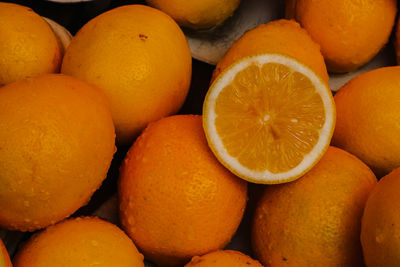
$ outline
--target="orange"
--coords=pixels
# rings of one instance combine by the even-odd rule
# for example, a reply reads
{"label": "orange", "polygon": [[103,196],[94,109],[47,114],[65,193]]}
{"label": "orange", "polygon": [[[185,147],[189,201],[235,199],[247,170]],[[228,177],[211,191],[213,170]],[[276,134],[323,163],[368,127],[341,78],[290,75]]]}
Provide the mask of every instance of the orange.
{"label": "orange", "polygon": [[219,61],[213,74],[213,80],[226,68],[236,61],[244,57],[262,53],[281,53],[295,58],[314,70],[316,74],[328,84],[329,78],[323,57],[320,51],[319,45],[314,42],[305,30],[301,28],[299,24],[295,21],[282,19],[263,24],[247,32],[235,42],[220,61]]}
{"label": "orange", "polygon": [[329,71],[336,72],[347,72],[355,70],[369,61],[376,55],[387,42],[393,27],[397,10],[397,0],[372,0],[354,1],[332,0],[289,0],[287,3],[287,17],[296,19],[309,33],[313,39],[321,46],[321,50],[326,62]]}
{"label": "orange", "polygon": [[184,266],[187,267],[241,267],[245,266],[254,267],[263,267],[258,261],[254,260],[248,256],[238,251],[228,250],[219,250],[207,254],[202,256],[197,256],[193,257],[189,263]]}
{"label": "orange", "polygon": [[375,172],[377,176],[381,177],[400,165],[400,119],[399,101],[400,95],[400,67],[388,67],[374,70],[356,77],[343,87],[340,90],[335,96],[335,100],[337,109],[337,123],[333,138],[333,144],[346,150],[355,155],[365,162]]}
{"label": "orange", "polygon": [[119,7],[98,16],[87,23],[73,38],[66,52],[62,65],[62,72],[96,85],[103,90],[110,102],[113,119],[116,127],[117,141],[122,144],[130,144],[139,133],[145,128],[148,123],[177,112],[185,100],[190,85],[191,73],[191,56],[188,44],[183,33],[177,24],[167,15],[151,7],[139,5],[131,5]]}
{"label": "orange", "polygon": [[247,198],[247,183],[236,177],[219,164],[209,149],[202,129],[201,116],[185,115],[180,115],[162,119],[154,123],[150,124],[130,149],[121,167],[119,185],[120,217],[123,227],[144,255],[150,260],[161,266],[182,265],[195,255],[202,255],[211,251],[222,248],[228,243],[234,234],[242,218]]}
{"label": "orange", "polygon": [[3,243],[1,239],[0,240],[0,266],[3,267],[12,267],[11,261],[6,248]]}
{"label": "orange", "polygon": [[203,107],[203,124],[209,146],[222,164],[241,178],[255,183],[272,184],[287,182],[299,178],[316,164],[328,147],[333,133],[335,122],[335,108],[332,94],[327,86],[311,69],[291,58],[284,55],[274,54],[261,54],[244,58],[236,62],[221,74],[211,86],[206,96]]}
{"label": "orange", "polygon": [[362,219],[361,236],[361,240],[365,262],[368,267],[393,266],[398,266],[400,259],[400,255],[399,251],[400,245],[400,230],[398,226],[400,223],[400,216],[399,212],[400,206],[400,197],[399,193],[400,187],[400,169],[398,168],[389,174],[381,179],[370,195],[366,203]]}
{"label": "orange", "polygon": [[11,230],[32,231],[52,224],[68,216],[87,203],[93,193],[101,184],[106,175],[112,159],[115,148],[115,133],[107,100],[100,90],[74,78],[59,74],[46,74],[33,78],[25,79],[0,88],[0,222],[0,226]]}
{"label": "orange", "polygon": [[75,218],[66,220],[58,224],[49,227],[43,231],[36,234],[27,241],[20,249],[14,259],[14,267],[20,267],[86,267],[90,266],[103,267],[144,267],[143,256],[139,253],[134,244],[124,232],[116,226],[108,222],[95,217],[84,217],[82,218]]}
{"label": "orange", "polygon": [[182,0],[146,0],[147,3],[154,7],[159,9],[168,14],[182,26],[183,26],[195,29],[207,29],[216,26],[220,24],[232,15],[240,3],[240,0],[194,0],[190,1]]}
{"label": "orange", "polygon": [[359,238],[362,212],[369,193],[377,182],[375,176],[367,166],[354,156],[344,151],[334,147],[330,147],[324,156],[316,166],[300,179],[294,182],[281,185],[270,186],[266,188],[255,212],[252,231],[252,244],[256,257],[266,266],[322,266],[327,267],[334,266],[351,267],[363,265],[361,246]]}
{"label": "orange", "polygon": [[27,7],[15,4],[7,3],[0,3],[0,75],[0,86],[28,77],[36,76],[40,74],[58,72],[61,62],[61,48],[56,37],[48,24],[37,14]]}

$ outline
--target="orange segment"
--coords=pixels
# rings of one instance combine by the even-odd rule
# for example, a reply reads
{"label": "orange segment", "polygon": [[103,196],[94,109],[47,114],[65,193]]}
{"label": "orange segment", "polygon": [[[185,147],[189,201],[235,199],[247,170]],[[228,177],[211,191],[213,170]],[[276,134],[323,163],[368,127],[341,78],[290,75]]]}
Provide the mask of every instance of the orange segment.
{"label": "orange segment", "polygon": [[259,171],[268,170],[274,173],[287,171],[300,163],[305,154],[309,153],[318,141],[319,131],[323,126],[325,119],[324,109],[321,97],[315,90],[315,88],[309,79],[301,73],[291,71],[287,66],[275,63],[267,63],[260,67],[252,65],[239,72],[232,83],[223,89],[217,99],[216,106],[216,128],[226,146],[229,154],[238,159],[240,163],[249,168]]}
{"label": "orange segment", "polygon": [[297,178],[314,165],[322,155],[329,143],[332,135],[335,114],[332,96],[326,85],[309,69],[300,63],[286,56],[275,54],[267,54],[246,58],[238,62],[226,72],[211,86],[204,105],[204,127],[207,134],[209,144],[216,155],[224,165],[237,175],[247,180],[263,183],[274,183]]}

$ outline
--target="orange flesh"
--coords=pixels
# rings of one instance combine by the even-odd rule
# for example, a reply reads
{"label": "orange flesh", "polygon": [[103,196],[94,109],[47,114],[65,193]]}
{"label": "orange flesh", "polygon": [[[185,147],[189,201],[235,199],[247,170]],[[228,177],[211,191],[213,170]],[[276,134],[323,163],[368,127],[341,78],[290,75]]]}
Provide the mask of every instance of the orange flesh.
{"label": "orange flesh", "polygon": [[287,171],[297,166],[314,147],[317,143],[319,138],[319,130],[323,127],[325,120],[325,112],[321,96],[316,91],[314,86],[308,77],[298,72],[294,72],[289,68],[279,63],[266,63],[260,67],[255,65],[250,66],[237,73],[231,84],[222,89],[216,101],[216,119],[215,123],[217,131],[229,155],[237,159],[243,166],[255,171],[268,171],[274,173],[279,173]]}

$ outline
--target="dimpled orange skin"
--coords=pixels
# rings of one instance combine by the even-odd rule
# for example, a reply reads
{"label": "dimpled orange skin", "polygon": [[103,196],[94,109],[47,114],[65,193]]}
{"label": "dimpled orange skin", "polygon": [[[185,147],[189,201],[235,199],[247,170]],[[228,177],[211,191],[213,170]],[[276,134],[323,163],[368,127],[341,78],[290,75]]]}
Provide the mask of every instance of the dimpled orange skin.
{"label": "dimpled orange skin", "polygon": [[193,0],[189,1],[185,0],[146,0],[147,3],[163,11],[168,14],[177,21],[177,23],[183,26],[195,29],[205,29],[213,27],[220,24],[232,15],[240,3],[240,0]]}
{"label": "dimpled orange skin", "polygon": [[257,261],[242,253],[238,251],[228,250],[219,250],[207,254],[202,256],[197,256],[193,257],[189,263],[184,266],[187,267],[241,267],[245,266],[254,267],[262,267],[262,265]]}
{"label": "dimpled orange skin", "polygon": [[252,231],[252,244],[256,257],[265,266],[352,266],[362,266],[363,262],[360,241],[360,223],[365,202],[370,192],[377,182],[375,176],[367,166],[354,156],[340,149],[330,146],[326,153],[319,162],[308,173],[298,180],[286,184],[270,186],[266,188],[255,212]]}
{"label": "dimpled orange skin", "polygon": [[150,124],[130,149],[121,167],[119,185],[120,217],[123,227],[138,247],[145,257],[162,266],[182,265],[194,256],[204,254],[217,249],[223,248],[230,240],[234,234],[242,218],[247,199],[247,183],[232,174],[220,164],[209,149],[203,132],[201,116],[185,115],[179,115],[165,118]]}
{"label": "dimpled orange skin", "polygon": [[398,226],[400,225],[400,216],[399,212],[400,206],[400,197],[399,193],[400,187],[400,168],[398,168],[381,179],[370,195],[366,203],[362,219],[361,236],[361,240],[365,262],[367,267],[394,266],[398,266],[400,259],[399,249],[400,247],[400,230]]}
{"label": "dimpled orange skin", "polygon": [[106,175],[112,159],[115,147],[115,133],[107,100],[100,90],[74,78],[59,74],[47,74],[19,81],[0,88],[0,222],[0,226],[11,230],[30,231],[42,228],[63,219],[88,202],[92,194],[101,184]]}
{"label": "dimpled orange skin", "polygon": [[0,266],[3,267],[12,267],[12,264],[10,258],[8,254],[8,252],[1,239],[0,240]]}
{"label": "dimpled orange skin", "polygon": [[387,42],[391,33],[395,20],[397,9],[397,0],[372,0],[354,1],[332,0],[288,0],[287,6],[286,16],[297,20],[309,33],[312,38],[321,46],[321,50],[326,62],[328,70],[332,72],[347,72],[355,70],[369,61],[376,55]]}
{"label": "dimpled orange skin", "polygon": [[247,32],[233,44],[224,56],[218,63],[213,73],[213,80],[226,68],[236,61],[247,56],[262,53],[278,53],[290,56],[302,62],[313,70],[324,81],[328,84],[329,78],[323,57],[320,51],[319,45],[315,43],[304,29],[302,29],[298,23],[292,20],[286,20],[282,19],[263,24]]}
{"label": "dimpled orange skin", "polygon": [[96,85],[104,91],[110,102],[112,114],[116,129],[118,143],[125,144],[130,144],[139,133],[145,128],[148,123],[177,112],[184,102],[190,85],[191,75],[191,54],[185,36],[177,24],[167,15],[156,9],[147,6],[137,5],[119,7],[104,13],[93,19],[83,26],[73,39],[66,52],[62,65],[62,72]]}
{"label": "dimpled orange skin", "polygon": [[399,103],[400,93],[400,67],[387,67],[374,70],[358,76],[345,85],[334,97],[336,105],[337,115],[337,119],[336,126],[332,141],[334,145],[339,147],[355,155],[368,165],[375,173],[379,177],[381,177],[400,165],[400,123],[399,125],[400,117]]}
{"label": "dimpled orange skin", "polygon": [[56,37],[48,24],[37,14],[29,8],[20,5],[8,3],[0,3],[0,41],[0,76],[0,86],[6,84],[28,77],[32,77],[41,74],[58,72],[60,67],[62,58],[61,49]]}
{"label": "dimpled orange skin", "polygon": [[58,224],[49,227],[43,231],[36,234],[21,247],[14,259],[14,267],[86,267],[90,266],[103,267],[144,267],[143,256],[138,251],[134,244],[124,232],[116,226],[108,222],[95,217],[84,217],[82,218],[75,218],[66,220]]}

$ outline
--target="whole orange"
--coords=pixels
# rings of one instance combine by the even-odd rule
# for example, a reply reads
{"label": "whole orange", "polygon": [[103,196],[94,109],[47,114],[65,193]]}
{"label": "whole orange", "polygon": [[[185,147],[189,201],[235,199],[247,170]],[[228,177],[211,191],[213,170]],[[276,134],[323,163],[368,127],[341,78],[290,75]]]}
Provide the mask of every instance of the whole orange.
{"label": "whole orange", "polygon": [[263,267],[258,261],[254,260],[248,256],[238,251],[228,250],[218,250],[201,256],[197,256],[193,257],[189,263],[184,266],[187,267],[241,267],[245,266],[252,267]]}
{"label": "whole orange", "polygon": [[366,203],[362,219],[361,236],[361,240],[365,262],[368,267],[379,266],[398,266],[400,259],[400,230],[398,226],[400,223],[400,216],[399,212],[400,206],[400,197],[399,193],[400,187],[400,169],[398,168],[389,174],[381,179],[370,195]]}
{"label": "whole orange", "polygon": [[65,218],[87,203],[93,193],[101,184],[106,175],[115,151],[115,134],[109,107],[104,94],[98,89],[74,78],[59,74],[46,74],[33,78],[26,79],[0,87],[0,226],[11,230],[32,231],[52,224]]}
{"label": "whole orange", "polygon": [[400,67],[387,67],[385,68],[377,69],[358,76],[341,88],[334,98],[336,103],[337,117],[336,126],[333,137],[333,144],[355,155],[371,167],[377,176],[381,177],[400,165],[400,119],[399,101],[400,97]]}
{"label": "whole orange", "polygon": [[157,8],[170,15],[180,25],[195,29],[207,29],[216,26],[220,24],[232,15],[240,3],[240,0],[193,0],[189,1],[183,0],[146,0],[146,2],[152,6]]}
{"label": "whole orange", "polygon": [[162,266],[183,264],[194,256],[201,255],[214,250],[222,248],[228,243],[234,234],[241,220],[245,208],[247,197],[247,183],[232,174],[220,164],[209,149],[203,132],[201,116],[185,115],[179,115],[165,118],[149,125],[128,152],[120,171],[119,190],[120,216],[123,227],[138,247],[147,258]]}
{"label": "whole orange", "polygon": [[156,9],[141,5],[131,5],[116,8],[100,15],[90,21],[75,35],[67,49],[62,65],[62,72],[96,85],[103,90],[110,102],[112,114],[116,129],[117,141],[122,144],[130,144],[139,133],[145,128],[148,123],[177,112],[184,102],[190,85],[191,75],[191,56],[188,44],[183,33],[177,24],[166,14]]}
{"label": "whole orange", "polygon": [[363,65],[372,59],[381,49],[387,42],[393,27],[397,10],[397,0],[372,0],[354,1],[332,0],[287,0],[287,17],[296,19],[309,33],[314,41],[320,44],[322,53],[325,59],[329,71],[336,72],[347,72],[352,71]]}
{"label": "whole orange", "polygon": [[124,232],[116,226],[108,222],[95,217],[85,217],[69,219],[49,227],[30,238],[19,250],[14,259],[14,267],[87,267],[91,266],[102,267],[144,267],[143,256],[139,253],[134,244]]}
{"label": "whole orange", "polygon": [[3,267],[12,267],[12,264],[10,258],[8,254],[8,252],[1,239],[0,240],[0,266]]}
{"label": "whole orange", "polygon": [[287,55],[293,57],[313,69],[324,81],[328,83],[329,79],[323,57],[320,51],[319,45],[314,42],[305,30],[301,28],[299,24],[295,21],[282,19],[263,24],[247,32],[233,44],[224,56],[218,63],[213,73],[213,80],[225,69],[234,62],[244,57],[256,54],[265,53],[278,53]]}
{"label": "whole orange", "polygon": [[0,3],[0,86],[6,84],[28,77],[36,76],[40,74],[58,72],[61,64],[62,56],[61,48],[55,35],[50,27],[43,18],[27,7],[15,4],[7,3]]}
{"label": "whole orange", "polygon": [[270,186],[266,188],[255,212],[252,231],[252,245],[257,258],[266,266],[354,266],[362,266],[363,262],[360,240],[359,241],[362,212],[369,193],[377,182],[375,176],[367,166],[354,156],[338,148],[330,147],[317,165],[300,179],[290,183]]}

